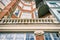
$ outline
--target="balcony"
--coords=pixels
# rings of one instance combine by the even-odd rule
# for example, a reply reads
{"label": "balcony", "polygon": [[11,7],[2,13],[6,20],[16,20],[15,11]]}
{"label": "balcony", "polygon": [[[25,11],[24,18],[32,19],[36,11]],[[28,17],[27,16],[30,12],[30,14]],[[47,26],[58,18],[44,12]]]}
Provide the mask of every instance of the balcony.
{"label": "balcony", "polygon": [[13,24],[12,23],[16,24],[17,23],[22,24],[20,23],[24,24],[27,23],[27,24],[31,23],[29,24],[34,23],[32,24],[39,23],[59,23],[56,19],[52,18],[53,19],[49,18],[44,18],[32,19],[26,19],[14,18],[2,18],[4,19],[0,20],[0,24],[11,24],[9,23]]}

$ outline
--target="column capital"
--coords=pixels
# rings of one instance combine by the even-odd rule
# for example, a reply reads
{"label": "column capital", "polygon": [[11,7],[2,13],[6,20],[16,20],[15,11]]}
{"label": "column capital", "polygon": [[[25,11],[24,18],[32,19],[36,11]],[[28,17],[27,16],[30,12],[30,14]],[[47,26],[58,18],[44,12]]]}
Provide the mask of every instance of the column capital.
{"label": "column capital", "polygon": [[44,31],[35,31],[34,33],[37,35],[43,35],[44,33]]}

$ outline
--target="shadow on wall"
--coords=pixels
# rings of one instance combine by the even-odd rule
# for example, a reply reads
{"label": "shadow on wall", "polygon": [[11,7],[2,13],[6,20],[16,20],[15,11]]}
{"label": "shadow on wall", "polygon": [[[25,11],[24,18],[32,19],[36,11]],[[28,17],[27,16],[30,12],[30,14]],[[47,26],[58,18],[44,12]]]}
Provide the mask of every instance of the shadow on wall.
{"label": "shadow on wall", "polygon": [[48,12],[49,14],[49,9],[47,5],[44,4],[43,0],[35,0],[36,6],[37,9],[38,7],[38,17],[40,18],[47,14]]}
{"label": "shadow on wall", "polygon": [[47,5],[42,4],[39,8],[38,11],[38,17],[41,18],[42,17],[48,13],[49,13],[49,9]]}

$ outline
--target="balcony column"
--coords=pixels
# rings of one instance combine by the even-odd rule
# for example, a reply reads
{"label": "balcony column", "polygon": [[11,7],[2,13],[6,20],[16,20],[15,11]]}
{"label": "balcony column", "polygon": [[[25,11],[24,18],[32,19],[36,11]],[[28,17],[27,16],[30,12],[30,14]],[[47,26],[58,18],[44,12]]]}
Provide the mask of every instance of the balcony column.
{"label": "balcony column", "polygon": [[43,37],[44,32],[42,31],[35,31],[36,39],[37,40],[44,40],[44,35]]}

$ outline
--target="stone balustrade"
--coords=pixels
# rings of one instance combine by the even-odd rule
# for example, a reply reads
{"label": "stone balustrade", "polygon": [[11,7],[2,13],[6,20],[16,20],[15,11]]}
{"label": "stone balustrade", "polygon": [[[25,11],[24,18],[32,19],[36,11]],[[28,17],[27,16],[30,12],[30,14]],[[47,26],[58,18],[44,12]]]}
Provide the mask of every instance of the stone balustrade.
{"label": "stone balustrade", "polygon": [[32,19],[26,19],[14,18],[2,18],[4,19],[0,20],[0,24],[3,23],[60,23],[58,21],[53,18],[52,19],[48,18],[44,18]]}

